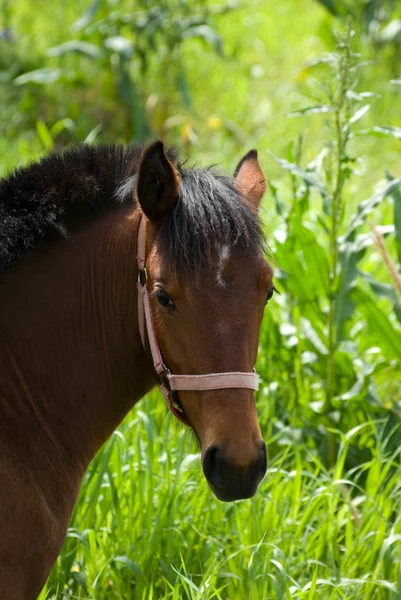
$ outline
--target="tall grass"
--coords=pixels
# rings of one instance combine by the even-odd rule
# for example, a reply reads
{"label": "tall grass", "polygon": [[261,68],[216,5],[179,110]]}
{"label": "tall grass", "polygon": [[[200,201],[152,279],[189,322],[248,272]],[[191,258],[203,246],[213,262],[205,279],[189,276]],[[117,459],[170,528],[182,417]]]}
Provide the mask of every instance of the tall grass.
{"label": "tall grass", "polygon": [[[399,598],[401,593],[400,560],[401,556],[400,487],[399,451],[392,452],[382,423],[371,420],[355,430],[344,433],[336,432],[339,442],[335,468],[329,471],[314,450],[284,431],[274,432],[271,424],[277,419],[274,408],[260,398],[261,420],[270,451],[274,456],[260,490],[254,500],[224,505],[212,497],[200,472],[199,459],[188,432],[176,427],[170,415],[165,416],[157,393],[150,395],[110,440],[95,460],[85,478],[80,498],[63,552],[42,595],[48,599],[59,589],[57,598],[144,598],[249,599],[286,598]],[[352,469],[345,469],[351,445],[363,441],[366,434],[373,440],[370,458]]]}

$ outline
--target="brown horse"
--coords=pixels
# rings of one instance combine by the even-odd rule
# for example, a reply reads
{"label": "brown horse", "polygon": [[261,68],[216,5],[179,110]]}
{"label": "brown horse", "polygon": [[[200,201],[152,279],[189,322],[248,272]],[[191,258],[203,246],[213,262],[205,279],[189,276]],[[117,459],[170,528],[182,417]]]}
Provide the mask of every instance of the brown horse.
{"label": "brown horse", "polygon": [[[146,148],[109,146],[80,148],[46,158],[0,180],[0,600],[32,600],[38,595],[61,548],[83,475],[92,457],[135,403],[158,383],[147,339],[141,343],[138,318],[137,261],[138,224],[145,223],[146,284],[150,299],[155,335],[165,361],[174,375],[235,372],[250,375],[256,359],[259,334],[265,303],[273,295],[272,270],[262,257],[264,244],[257,211],[266,184],[254,150],[248,153],[239,164],[234,179],[220,175],[213,170],[182,166],[173,151],[165,152],[161,141]],[[246,386],[235,388],[235,381],[229,388],[176,391],[171,405],[176,414],[191,426],[200,442],[204,473],[213,491],[222,501],[252,497],[266,470],[266,452],[258,424],[253,394]]]}

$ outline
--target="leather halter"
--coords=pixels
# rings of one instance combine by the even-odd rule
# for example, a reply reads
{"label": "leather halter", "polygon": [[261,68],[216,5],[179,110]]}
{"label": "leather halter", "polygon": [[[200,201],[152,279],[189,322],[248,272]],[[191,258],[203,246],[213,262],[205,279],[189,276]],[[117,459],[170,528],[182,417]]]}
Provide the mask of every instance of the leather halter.
{"label": "leather halter", "polygon": [[141,215],[139,225],[137,245],[137,254],[138,276],[137,282],[138,292],[138,310],[139,330],[143,346],[146,350],[145,337],[145,327],[155,370],[160,379],[160,387],[169,409],[182,423],[189,424],[180,410],[174,404],[174,392],[179,391],[202,391],[224,389],[249,389],[257,391],[259,386],[259,380],[256,372],[230,372],[189,375],[173,375],[164,362],[157,339],[153,317],[150,296],[147,285],[148,281],[146,269],[146,251],[145,247],[146,235],[146,221]]}

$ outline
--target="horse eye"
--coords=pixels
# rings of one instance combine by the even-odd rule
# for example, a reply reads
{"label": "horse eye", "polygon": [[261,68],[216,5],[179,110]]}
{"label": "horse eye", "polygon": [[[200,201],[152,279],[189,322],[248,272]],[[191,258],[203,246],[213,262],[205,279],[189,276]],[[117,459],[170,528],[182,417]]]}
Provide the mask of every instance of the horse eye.
{"label": "horse eye", "polygon": [[274,292],[277,291],[275,287],[273,286],[272,286],[267,294],[265,302],[265,306],[267,304],[269,300],[273,297]]}
{"label": "horse eye", "polygon": [[170,308],[174,308],[175,306],[168,295],[164,290],[158,290],[156,294],[157,299],[160,304],[164,307]]}

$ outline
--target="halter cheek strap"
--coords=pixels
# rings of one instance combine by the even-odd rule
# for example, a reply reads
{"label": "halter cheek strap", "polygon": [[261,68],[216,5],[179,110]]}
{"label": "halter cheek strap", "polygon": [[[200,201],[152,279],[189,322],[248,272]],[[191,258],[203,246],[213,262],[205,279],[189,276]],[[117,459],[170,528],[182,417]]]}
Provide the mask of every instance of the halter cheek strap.
{"label": "halter cheek strap", "polygon": [[192,375],[173,375],[165,364],[158,344],[152,311],[150,296],[147,284],[145,237],[146,239],[146,226],[145,219],[141,216],[139,226],[137,246],[137,254],[138,276],[137,284],[138,290],[138,314],[139,328],[142,344],[146,349],[146,333],[148,340],[154,367],[160,379],[160,388],[165,398],[167,406],[179,420],[188,425],[188,423],[183,413],[174,406],[174,392],[179,391],[204,391],[224,389],[249,389],[257,391],[259,386],[259,380],[256,372],[229,372]]}

